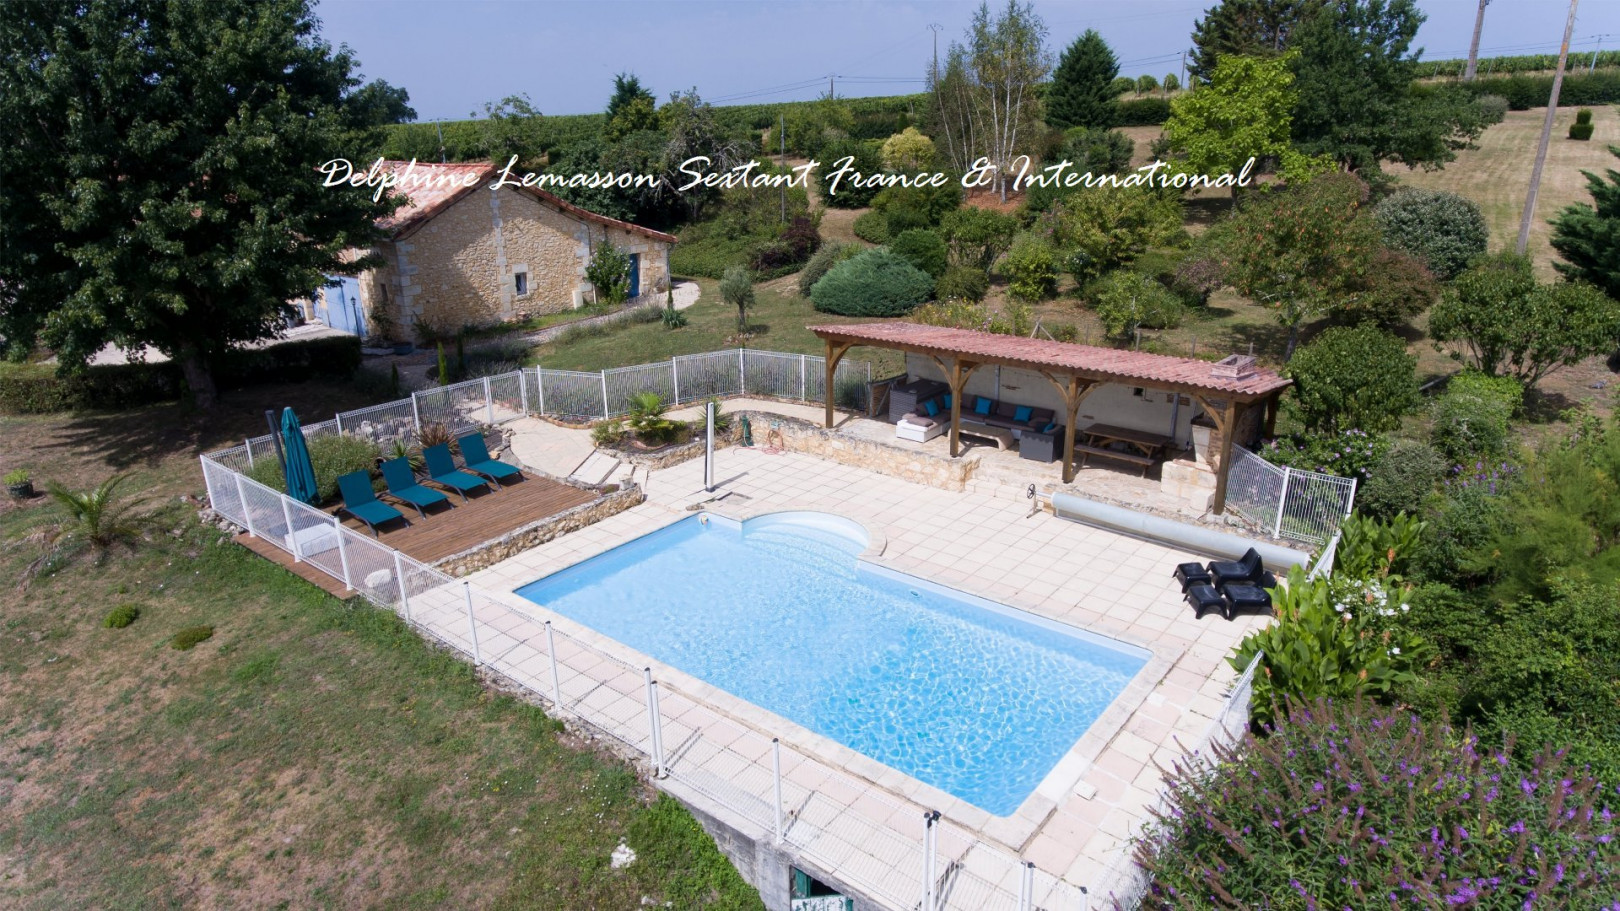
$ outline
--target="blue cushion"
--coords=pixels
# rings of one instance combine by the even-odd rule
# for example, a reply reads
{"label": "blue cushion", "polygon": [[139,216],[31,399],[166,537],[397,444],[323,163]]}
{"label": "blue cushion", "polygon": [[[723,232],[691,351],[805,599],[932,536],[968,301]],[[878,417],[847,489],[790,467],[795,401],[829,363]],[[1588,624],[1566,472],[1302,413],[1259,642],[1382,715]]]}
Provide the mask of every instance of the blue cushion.
{"label": "blue cushion", "polygon": [[1014,420],[1017,422],[1027,422],[1030,418],[1033,409],[1032,406],[1018,406],[1015,410]]}
{"label": "blue cushion", "polygon": [[924,409],[929,417],[936,416],[939,412],[939,405],[932,399],[924,402]]}
{"label": "blue cushion", "polygon": [[952,395],[948,393],[943,396],[943,407],[947,409],[951,408],[952,402]]}
{"label": "blue cushion", "polygon": [[993,401],[981,396],[976,398],[974,410],[977,414],[984,415],[989,415]]}
{"label": "blue cushion", "polygon": [[1044,434],[1049,434],[1056,430],[1058,426],[1054,423],[1049,423],[1045,425],[1040,432]]}

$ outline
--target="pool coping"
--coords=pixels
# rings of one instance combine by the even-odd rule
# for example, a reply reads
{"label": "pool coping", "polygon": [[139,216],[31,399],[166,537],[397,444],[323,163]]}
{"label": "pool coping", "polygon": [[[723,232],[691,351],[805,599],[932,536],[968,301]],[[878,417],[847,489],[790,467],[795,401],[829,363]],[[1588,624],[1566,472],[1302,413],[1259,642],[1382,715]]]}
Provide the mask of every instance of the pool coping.
{"label": "pool coping", "polygon": [[541,622],[549,621],[562,632],[634,667],[648,667],[660,682],[696,700],[721,715],[766,737],[779,737],[782,743],[851,777],[925,808],[939,811],[949,821],[987,837],[1018,855],[1070,795],[1090,800],[1096,791],[1084,786],[1084,777],[1187,650],[1149,641],[1103,624],[1081,627],[1028,608],[966,589],[938,584],[885,564],[889,558],[887,530],[870,518],[795,504],[725,507],[712,501],[684,514],[670,513],[669,521],[553,571],[560,572],[700,514],[709,513],[733,522],[779,513],[812,512],[838,516],[858,523],[868,531],[869,543],[856,560],[885,573],[896,573],[1015,612],[1038,626],[1054,626],[1112,640],[1147,652],[1148,658],[1123,689],[1059,759],[1012,814],[1000,817],[787,718],[757,705],[519,595],[514,590],[496,589],[504,604]]}

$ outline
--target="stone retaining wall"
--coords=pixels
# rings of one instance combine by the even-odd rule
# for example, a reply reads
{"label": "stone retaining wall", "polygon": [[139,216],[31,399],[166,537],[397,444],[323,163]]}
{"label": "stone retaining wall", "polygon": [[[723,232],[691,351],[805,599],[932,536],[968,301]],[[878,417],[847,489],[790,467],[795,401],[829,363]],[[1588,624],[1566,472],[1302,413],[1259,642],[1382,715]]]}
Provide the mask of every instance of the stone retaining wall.
{"label": "stone retaining wall", "polygon": [[462,577],[495,564],[552,540],[564,534],[581,529],[640,504],[647,498],[639,485],[632,484],[593,501],[527,525],[461,553],[442,559],[434,564],[435,568],[454,577]]}
{"label": "stone retaining wall", "polygon": [[884,445],[878,442],[856,438],[797,419],[760,412],[738,412],[750,416],[755,446],[771,445],[767,437],[773,423],[781,430],[783,448],[897,478],[956,492],[963,491],[977,466],[976,461],[960,459],[953,460]]}

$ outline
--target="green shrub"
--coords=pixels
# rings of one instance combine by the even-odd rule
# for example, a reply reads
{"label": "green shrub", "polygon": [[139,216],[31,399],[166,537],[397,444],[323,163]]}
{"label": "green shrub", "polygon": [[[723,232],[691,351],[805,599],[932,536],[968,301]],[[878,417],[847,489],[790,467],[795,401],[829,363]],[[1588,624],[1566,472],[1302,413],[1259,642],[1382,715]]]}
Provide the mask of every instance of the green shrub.
{"label": "green shrub", "polygon": [[936,283],[935,295],[940,301],[949,300],[981,301],[989,291],[989,278],[985,271],[973,266],[959,265],[948,268]]}
{"label": "green shrub", "polygon": [[1287,367],[1287,375],[1295,382],[1288,403],[1308,432],[1329,432],[1340,429],[1355,428],[1375,433],[1395,429],[1403,415],[1413,410],[1419,402],[1419,388],[1416,376],[1416,358],[1406,353],[1405,343],[1398,337],[1370,326],[1329,328],[1297,351]]}
{"label": "green shrub", "polygon": [[171,639],[171,647],[182,651],[189,650],[198,644],[211,638],[214,633],[214,628],[209,625],[197,625],[181,629]]}
{"label": "green shrub", "polygon": [[[1503,96],[1508,100],[1510,109],[1519,111],[1545,107],[1550,97],[1553,79],[1552,75],[1514,76],[1479,79],[1466,85],[1467,90],[1480,95],[1491,94]],[[1620,71],[1600,70],[1591,74],[1573,73],[1566,75],[1560,89],[1558,104],[1563,107],[1620,103]]]}
{"label": "green shrub", "polygon": [[1077,325],[1070,323],[1052,323],[1045,327],[1047,331],[1056,342],[1075,343],[1079,337],[1079,331]]}
{"label": "green shrub", "polygon": [[1372,467],[1370,479],[1357,490],[1356,505],[1358,510],[1376,518],[1388,518],[1402,512],[1416,514],[1428,498],[1433,495],[1447,466],[1441,454],[1432,446],[1417,441],[1401,440],[1395,442]]}
{"label": "green shrub", "polygon": [[1170,104],[1166,98],[1144,98],[1123,100],[1117,103],[1113,125],[1117,127],[1140,126],[1155,126],[1164,124],[1170,116]]}
{"label": "green shrub", "polygon": [[993,319],[988,309],[982,305],[959,298],[941,298],[937,301],[919,306],[908,316],[909,320],[920,324],[952,328],[988,331]]}
{"label": "green shrub", "polygon": [[821,197],[829,207],[850,209],[868,207],[882,188],[853,186],[848,173],[841,178],[835,193],[831,188],[832,177],[841,169],[840,161],[848,156],[853,158],[850,167],[864,177],[883,172],[880,142],[845,139],[830,143],[815,156],[822,164],[815,173]]}
{"label": "green shrub", "polygon": [[1471,558],[1490,537],[1507,507],[1506,492],[1489,484],[1469,484],[1450,476],[1443,484],[1441,497],[1433,501],[1427,516],[1429,528],[1425,545],[1414,558],[1413,576],[1418,580],[1464,586],[1481,579],[1490,571],[1490,566],[1477,566]]}
{"label": "green shrub", "polygon": [[1261,671],[1255,675],[1250,717],[1258,724],[1269,724],[1285,700],[1384,698],[1397,686],[1415,681],[1415,671],[1434,651],[1420,636],[1401,629],[1395,620],[1406,611],[1401,591],[1377,581],[1361,580],[1342,574],[1309,579],[1301,566],[1290,569],[1287,586],[1271,590],[1277,623],[1246,636],[1228,661],[1241,672],[1261,652]]}
{"label": "green shrub", "polygon": [[[1267,736],[1246,735],[1238,745],[1179,762],[1170,776],[1164,808],[1137,842],[1136,856],[1152,883],[1141,907],[1155,911],[1248,908],[1329,909],[1386,907],[1499,909],[1608,907],[1620,889],[1620,867],[1614,863],[1615,801],[1613,786],[1549,747],[1523,770],[1513,770],[1499,740],[1403,710],[1321,700],[1291,704]],[[1527,742],[1529,750],[1541,750],[1542,740]]]}
{"label": "green shrub", "polygon": [[1507,453],[1511,438],[1511,417],[1522,402],[1523,389],[1515,378],[1491,376],[1472,370],[1466,370],[1450,379],[1445,393],[1436,399],[1432,407],[1433,423],[1430,442],[1452,463],[1464,463],[1501,456]]}
{"label": "green shrub", "polygon": [[[79,372],[59,376],[51,364],[0,364],[0,414],[39,414],[88,409],[122,410],[180,398],[183,384],[177,363],[166,362],[91,366]],[[223,355],[214,366],[215,381],[223,390],[267,383],[298,382],[315,378],[349,378],[361,363],[360,340],[351,335],[278,343],[264,348],[234,350]]]}
{"label": "green shrub", "polygon": [[800,296],[809,298],[813,287],[824,275],[836,265],[859,254],[863,250],[859,245],[836,242],[828,242],[820,247],[809,259],[799,273],[797,279],[797,286]]}
{"label": "green shrub", "polygon": [[132,624],[139,616],[139,610],[134,604],[124,604],[115,607],[104,617],[103,627],[111,629],[122,629]]}
{"label": "green shrub", "polygon": [[1567,137],[1573,140],[1586,141],[1590,140],[1594,130],[1594,126],[1591,122],[1583,123],[1571,123]]}
{"label": "green shrub", "polygon": [[1505,115],[1509,109],[1509,100],[1500,95],[1489,94],[1479,96],[1476,101],[1481,120],[1486,126],[1500,123],[1505,119]]}
{"label": "green shrub", "polygon": [[[381,452],[377,444],[370,440],[346,434],[325,434],[308,439],[307,443],[316,480],[319,502],[323,504],[335,502],[339,495],[337,478],[360,469],[369,472],[375,469]],[[248,477],[278,492],[286,492],[284,469],[274,456],[261,456],[246,473]]]}
{"label": "green shrub", "polygon": [[880,245],[888,242],[890,237],[887,218],[883,213],[872,210],[864,213],[856,218],[852,225],[852,229],[856,236],[871,243]]}
{"label": "green shrub", "polygon": [[1128,170],[1135,151],[1135,142],[1126,135],[1118,131],[1092,127],[1075,127],[1064,131],[1063,157],[1073,162],[1075,172],[1089,171],[1095,174],[1123,174]]}
{"label": "green shrub", "polygon": [[1577,111],[1575,119],[1575,123],[1580,124],[1591,124],[1593,117],[1593,111],[1589,108],[1582,108]]}
{"label": "green shrub", "polygon": [[937,227],[946,216],[960,206],[963,192],[959,182],[952,181],[941,187],[893,187],[882,190],[872,200],[873,210],[883,214],[889,236],[894,237],[907,230]]}
{"label": "green shrub", "polygon": [[1079,251],[1083,256],[1071,259],[1070,270],[1082,284],[1117,267],[1130,264],[1151,248],[1175,243],[1183,236],[1181,203],[1178,196],[1125,187],[1099,187],[1072,194],[1043,216],[1038,224],[1049,230],[1053,245],[1060,249]]}
{"label": "green shrub", "polygon": [[1117,270],[1106,275],[1088,290],[1092,308],[1110,335],[1128,338],[1139,328],[1164,329],[1178,327],[1185,316],[1186,310],[1180,298],[1163,285],[1143,274],[1130,270]]}
{"label": "green shrub", "polygon": [[947,266],[947,247],[936,231],[925,229],[911,229],[895,235],[888,246],[890,251],[904,258],[937,280],[945,273]]}
{"label": "green shrub", "polygon": [[637,440],[651,446],[660,446],[673,442],[681,432],[684,425],[665,416],[669,406],[657,392],[641,392],[630,397],[629,408],[625,423],[634,433]]}
{"label": "green shrub", "polygon": [[1339,301],[1340,312],[1351,320],[1390,329],[1400,326],[1430,307],[1440,294],[1440,286],[1428,266],[1419,258],[1400,251],[1381,249],[1375,253],[1370,267],[1360,278],[1354,291]]}
{"label": "green shrub", "polygon": [[1357,429],[1351,429],[1333,433],[1297,435],[1270,441],[1262,446],[1260,454],[1272,464],[1357,479],[1358,485],[1369,481],[1374,466],[1378,464],[1389,447],[1387,438]]}
{"label": "green shrub", "polygon": [[1439,279],[1447,281],[1461,273],[1472,259],[1485,252],[1489,231],[1483,215],[1475,203],[1454,193],[1405,187],[1377,204],[1374,215],[1387,245],[1420,258]]}
{"label": "green shrub", "polygon": [[1365,516],[1358,512],[1345,519],[1340,528],[1341,537],[1333,568],[1335,573],[1347,573],[1354,578],[1366,579],[1404,576],[1410,561],[1419,549],[1428,524],[1415,516],[1401,513],[1385,520]]}
{"label": "green shrub", "polygon": [[1015,299],[1030,302],[1037,302],[1053,296],[1058,286],[1059,270],[1057,253],[1046,239],[1038,234],[1025,232],[1015,239],[998,267],[1009,283],[1008,294]]}
{"label": "green shrub", "polygon": [[874,317],[902,316],[927,299],[933,288],[933,279],[901,257],[887,250],[875,249],[866,251],[833,267],[813,288],[811,296],[815,310],[849,316]]}
{"label": "green shrub", "polygon": [[952,264],[974,266],[988,273],[998,259],[1010,246],[1019,230],[1019,221],[1015,216],[975,207],[965,207],[952,212],[941,221],[940,233],[949,246]]}
{"label": "green shrub", "polygon": [[621,303],[628,298],[631,261],[629,254],[620,250],[610,242],[605,240],[597,245],[586,267],[585,278],[594,287],[599,301],[610,306]]}
{"label": "green shrub", "polygon": [[591,438],[594,446],[609,449],[619,448],[626,439],[628,432],[622,420],[612,419],[595,423],[591,431]]}

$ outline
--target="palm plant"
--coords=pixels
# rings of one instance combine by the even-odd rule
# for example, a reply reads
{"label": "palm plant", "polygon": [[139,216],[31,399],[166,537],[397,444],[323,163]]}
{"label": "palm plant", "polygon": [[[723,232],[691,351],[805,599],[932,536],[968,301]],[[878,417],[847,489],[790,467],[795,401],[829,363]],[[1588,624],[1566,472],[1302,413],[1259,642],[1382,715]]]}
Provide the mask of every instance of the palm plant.
{"label": "palm plant", "polygon": [[652,392],[643,392],[629,397],[629,411],[626,422],[639,440],[650,445],[661,445],[672,441],[679,430],[680,424],[665,417],[668,406],[659,394]]}
{"label": "palm plant", "polygon": [[88,492],[74,491],[55,481],[47,485],[47,493],[68,515],[61,524],[56,540],[60,542],[78,540],[89,544],[100,553],[119,543],[139,537],[144,521],[132,512],[149,498],[143,497],[128,499],[118,493],[119,486],[127,479],[127,475],[115,475]]}

